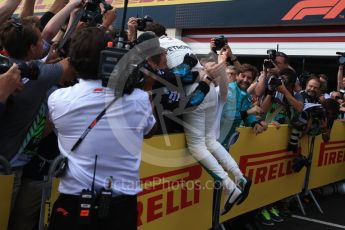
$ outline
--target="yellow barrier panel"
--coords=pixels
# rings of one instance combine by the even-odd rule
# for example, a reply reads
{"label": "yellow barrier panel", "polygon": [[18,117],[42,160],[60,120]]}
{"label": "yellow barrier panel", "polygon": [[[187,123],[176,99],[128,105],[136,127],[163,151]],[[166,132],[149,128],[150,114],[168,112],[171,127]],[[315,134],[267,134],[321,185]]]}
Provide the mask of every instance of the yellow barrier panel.
{"label": "yellow barrier panel", "polygon": [[331,134],[331,138],[328,143],[324,143],[319,135],[315,140],[314,155],[309,184],[309,189],[312,189],[318,187],[341,180],[345,180],[345,123],[338,120],[334,124]]}
{"label": "yellow barrier panel", "polygon": [[[176,165],[184,161],[191,162],[190,155],[185,148],[184,134],[169,136],[169,141],[165,140],[163,136],[156,136],[145,142],[143,150],[143,161],[141,167],[141,174],[143,182],[143,191],[139,196],[138,208],[139,214],[138,226],[140,230],[157,229],[165,229],[172,230],[178,228],[206,229],[211,227],[211,219],[213,184],[213,179],[197,164],[181,167],[175,167],[167,168],[168,164]],[[305,169],[297,174],[292,172],[291,167],[295,155],[286,151],[289,135],[288,126],[282,126],[278,131],[275,127],[271,127],[264,133],[255,137],[250,128],[240,128],[240,137],[235,145],[231,149],[233,156],[245,174],[253,178],[253,185],[250,194],[245,202],[239,206],[235,206],[230,213],[221,218],[222,221],[268,204],[300,192],[303,184]],[[170,141],[171,149],[163,145]]]}
{"label": "yellow barrier panel", "polygon": [[10,208],[12,196],[12,191],[14,180],[14,175],[0,175],[0,224],[0,230],[6,230],[7,228]]}
{"label": "yellow barrier panel", "polygon": [[[164,229],[168,230],[183,229],[209,229],[211,225],[212,197],[213,193],[213,180],[209,175],[191,156],[187,151],[185,138],[183,134],[175,134],[167,136],[156,136],[144,142],[141,169],[140,171],[143,191],[138,196],[138,225],[140,230]],[[302,189],[305,173],[305,168],[298,173],[293,173],[291,167],[295,154],[285,151],[289,137],[289,128],[283,125],[279,130],[271,126],[265,133],[255,136],[250,128],[239,128],[240,136],[236,144],[230,148],[232,155],[239,164],[243,172],[252,178],[253,184],[251,191],[246,201],[239,206],[235,206],[228,214],[221,218],[222,221],[269,204],[289,196],[299,193]],[[331,143],[339,141],[345,141],[344,132],[344,123],[336,122],[332,132]],[[333,181],[345,178],[344,167],[342,167],[341,176],[330,180],[330,176],[317,181],[316,187],[323,185],[325,181]],[[329,165],[321,167],[323,175],[336,175],[335,168]],[[302,153],[308,153],[308,138],[304,137],[301,141]],[[319,157],[315,151],[313,168]],[[320,137],[316,138],[315,147]],[[57,196],[57,190],[53,196]],[[312,174],[311,183],[314,176]]]}
{"label": "yellow barrier panel", "polygon": [[238,142],[229,150],[239,165],[243,173],[251,178],[253,183],[250,193],[246,201],[239,206],[235,206],[228,216],[220,220],[224,220],[247,212],[272,203],[300,192],[302,187],[306,170],[304,169],[298,173],[294,173],[291,168],[292,162],[296,155],[291,152],[286,151],[290,133],[287,125],[282,125],[279,130],[274,127],[269,127],[267,131],[259,135],[255,136],[250,128],[239,129],[241,133]]}

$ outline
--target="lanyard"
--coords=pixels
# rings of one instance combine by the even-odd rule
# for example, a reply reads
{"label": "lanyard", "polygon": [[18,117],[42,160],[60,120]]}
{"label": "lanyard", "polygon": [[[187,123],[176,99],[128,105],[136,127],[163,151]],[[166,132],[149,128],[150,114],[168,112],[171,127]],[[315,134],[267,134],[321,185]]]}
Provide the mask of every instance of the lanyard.
{"label": "lanyard", "polygon": [[95,126],[101,118],[105,115],[106,111],[117,99],[116,97],[115,99],[110,102],[98,116],[94,119],[83,133],[76,143],[75,143],[71,149],[71,152],[76,150],[79,146],[81,143],[89,133]]}

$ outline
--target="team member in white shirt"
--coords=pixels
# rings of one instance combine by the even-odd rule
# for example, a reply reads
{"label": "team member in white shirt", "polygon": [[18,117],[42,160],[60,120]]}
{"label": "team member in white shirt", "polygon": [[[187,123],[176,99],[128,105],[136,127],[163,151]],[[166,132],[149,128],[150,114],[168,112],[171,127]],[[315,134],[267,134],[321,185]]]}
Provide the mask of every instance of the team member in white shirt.
{"label": "team member in white shirt", "polygon": [[[86,28],[77,32],[71,41],[70,52],[70,63],[77,70],[81,82],[71,87],[57,90],[49,97],[48,102],[50,116],[58,133],[58,140],[61,153],[68,158],[68,166],[65,174],[61,177],[59,188],[60,195],[54,206],[49,229],[62,229],[66,226],[71,229],[136,229],[137,217],[137,199],[136,195],[140,190],[139,168],[141,159],[141,150],[144,136],[149,134],[155,122],[150,103],[148,93],[136,88],[132,93],[119,98],[107,109],[105,114],[91,130],[76,150],[71,151],[72,146],[76,143],[88,126],[105,108],[114,98],[114,93],[111,88],[102,87],[102,82],[97,76],[100,51],[106,47],[107,42],[104,30],[97,28]],[[111,201],[110,216],[105,219],[100,219],[95,211],[90,224],[81,225],[79,219],[84,214],[80,210],[79,196],[82,190],[91,188],[93,177],[95,158],[97,154],[97,167],[95,177],[95,190],[98,194],[102,188],[111,191],[113,197]]]}

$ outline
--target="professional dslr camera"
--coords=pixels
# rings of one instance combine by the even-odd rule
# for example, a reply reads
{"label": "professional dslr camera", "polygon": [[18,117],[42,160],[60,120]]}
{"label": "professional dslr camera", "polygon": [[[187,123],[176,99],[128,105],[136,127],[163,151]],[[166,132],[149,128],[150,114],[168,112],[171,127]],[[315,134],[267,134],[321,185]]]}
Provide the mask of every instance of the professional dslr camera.
{"label": "professional dslr camera", "polygon": [[286,84],[285,80],[280,76],[272,75],[269,79],[268,81],[268,85],[270,90],[275,91],[277,87],[279,87],[284,81],[284,84]]}
{"label": "professional dslr camera", "polygon": [[338,57],[338,62],[340,65],[344,65],[345,63],[345,52],[336,52],[337,55],[340,55],[339,59]]}
{"label": "professional dslr camera", "polygon": [[137,21],[138,27],[137,25],[137,30],[140,31],[144,31],[148,23],[152,23],[153,21],[153,19],[149,16],[147,15],[142,18],[138,18]]}
{"label": "professional dslr camera", "polygon": [[270,50],[267,50],[268,57],[267,59],[269,60],[265,60],[264,63],[265,68],[274,68],[275,66],[273,64],[275,60],[277,51],[273,49],[268,49]]}
{"label": "professional dslr camera", "polygon": [[84,13],[81,18],[80,21],[87,22],[91,24],[102,24],[102,17],[103,17],[100,6],[101,2],[103,4],[105,11],[111,10],[114,8],[104,0],[87,0],[84,6]]}
{"label": "professional dslr camera", "polygon": [[213,38],[214,40],[215,48],[214,46],[214,51],[216,51],[221,50],[224,46],[228,44],[228,42],[226,38],[222,35],[221,36]]}
{"label": "professional dslr camera", "polygon": [[[23,78],[27,78],[31,80],[37,80],[39,73],[39,68],[36,61],[30,61],[29,62],[25,62],[15,63],[17,64],[19,69],[21,72],[21,77]],[[0,55],[0,74],[2,74],[8,71],[13,64],[14,62],[7,57],[5,56]]]}

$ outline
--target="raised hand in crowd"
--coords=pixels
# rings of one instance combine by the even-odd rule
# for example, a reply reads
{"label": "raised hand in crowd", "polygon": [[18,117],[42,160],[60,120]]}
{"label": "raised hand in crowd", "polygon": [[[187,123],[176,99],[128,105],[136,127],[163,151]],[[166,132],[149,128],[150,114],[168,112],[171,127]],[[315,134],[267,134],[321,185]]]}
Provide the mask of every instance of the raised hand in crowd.
{"label": "raised hand in crowd", "polygon": [[226,63],[228,59],[232,54],[231,48],[227,45],[225,46],[221,49],[219,54],[218,57],[218,63]]}
{"label": "raised hand in crowd", "polygon": [[253,107],[248,110],[247,109],[247,114],[260,115],[264,112],[263,111],[261,107],[257,105],[254,105]]}
{"label": "raised hand in crowd", "polygon": [[117,16],[117,9],[115,8],[111,9],[113,10],[106,11],[103,15],[103,19],[102,26],[105,30],[109,29],[109,28],[113,23],[116,20]]}
{"label": "raised hand in crowd", "polygon": [[11,16],[15,11],[18,6],[21,2],[21,0],[6,0],[0,4],[0,25],[6,22]]}
{"label": "raised hand in crowd", "polygon": [[46,41],[50,43],[65,23],[66,20],[70,15],[73,10],[82,6],[83,0],[71,0],[68,4],[53,17],[48,23],[42,32],[42,38]]}
{"label": "raised hand in crowd", "polygon": [[133,17],[129,18],[129,20],[127,24],[128,28],[128,39],[130,42],[134,42],[136,40],[137,36],[137,28],[138,26],[137,19],[138,18]]}
{"label": "raised hand in crowd", "polygon": [[257,135],[265,131],[266,129],[267,131],[267,126],[268,126],[266,122],[264,121],[260,121],[254,125],[253,129],[252,129],[254,134]]}
{"label": "raised hand in crowd", "polygon": [[30,16],[32,16],[34,13],[34,8],[36,0],[25,0],[23,6],[23,8],[20,14],[20,17],[23,18]]}
{"label": "raised hand in crowd", "polygon": [[5,103],[7,99],[11,94],[17,90],[21,89],[22,85],[20,73],[20,69],[19,71],[17,64],[13,64],[11,68],[6,72],[5,73],[0,75],[0,103]]}
{"label": "raised hand in crowd", "polygon": [[58,43],[56,42],[54,42],[50,47],[47,57],[45,61],[45,63],[50,64],[56,63],[62,60],[64,58],[60,56],[58,50],[57,51]]}
{"label": "raised hand in crowd", "polygon": [[285,94],[284,95],[289,103],[290,103],[297,112],[299,112],[303,111],[303,103],[300,102],[296,100],[294,96],[292,94],[286,87],[284,83],[284,81],[282,81],[282,84],[276,88],[276,92],[277,91],[283,94]]}
{"label": "raised hand in crowd", "polygon": [[214,81],[215,85],[219,85],[219,92],[221,100],[225,102],[227,97],[228,89],[228,79],[226,71],[226,61],[228,53],[228,51],[222,49],[218,57],[219,61],[219,63],[218,64],[214,63],[206,63],[205,66],[206,73],[214,79]]}
{"label": "raised hand in crowd", "polygon": [[337,76],[337,91],[340,91],[341,89],[345,89],[345,80],[344,73],[343,68],[344,70],[344,65],[339,65]]}
{"label": "raised hand in crowd", "polygon": [[213,80],[221,76],[227,76],[225,70],[226,70],[226,66],[225,62],[218,63],[212,62],[208,62],[207,64],[206,62],[204,68],[208,76],[212,78]]}

